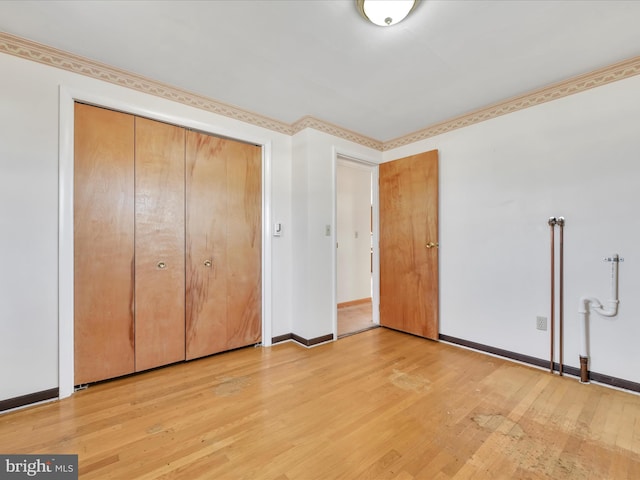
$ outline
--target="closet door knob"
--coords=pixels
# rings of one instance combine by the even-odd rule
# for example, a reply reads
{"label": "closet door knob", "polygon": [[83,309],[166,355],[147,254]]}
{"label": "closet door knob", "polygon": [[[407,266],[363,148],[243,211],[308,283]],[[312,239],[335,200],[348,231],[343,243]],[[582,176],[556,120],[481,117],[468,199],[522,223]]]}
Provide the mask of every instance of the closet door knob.
{"label": "closet door knob", "polygon": [[167,266],[165,262],[160,261],[160,262],[157,263],[157,268],[161,269],[165,269]]}
{"label": "closet door knob", "polygon": [[431,248],[438,247],[439,245],[438,243],[430,242],[426,244],[426,248]]}
{"label": "closet door knob", "polygon": [[212,265],[212,261],[210,260],[205,260],[204,262],[204,266],[207,267],[211,267]]}

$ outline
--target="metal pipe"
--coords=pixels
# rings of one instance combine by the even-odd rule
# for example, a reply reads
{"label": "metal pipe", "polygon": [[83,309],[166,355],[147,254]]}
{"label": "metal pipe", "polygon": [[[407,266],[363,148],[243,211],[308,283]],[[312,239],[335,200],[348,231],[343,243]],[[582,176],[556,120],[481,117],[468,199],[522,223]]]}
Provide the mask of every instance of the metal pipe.
{"label": "metal pipe", "polygon": [[564,298],[564,258],[563,260],[564,254],[563,252],[564,248],[564,229],[565,221],[564,217],[558,217],[557,222],[559,226],[559,375],[563,376],[563,320]]}
{"label": "metal pipe", "polygon": [[583,383],[590,383],[589,381],[588,366],[588,357],[579,356],[580,362],[580,382]]}
{"label": "metal pipe", "polygon": [[550,217],[548,221],[550,228],[550,245],[551,243],[550,258],[551,286],[550,291],[550,302],[551,306],[550,311],[550,373],[554,373],[554,353],[555,321],[555,226],[557,223],[556,217]]}

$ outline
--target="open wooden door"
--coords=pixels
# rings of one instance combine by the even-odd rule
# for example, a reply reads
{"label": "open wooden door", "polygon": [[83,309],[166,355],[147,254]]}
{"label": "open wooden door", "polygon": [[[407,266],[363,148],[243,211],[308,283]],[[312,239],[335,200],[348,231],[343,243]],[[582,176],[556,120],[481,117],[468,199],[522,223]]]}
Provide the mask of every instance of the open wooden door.
{"label": "open wooden door", "polygon": [[438,338],[438,153],[434,150],[381,164],[379,169],[380,228],[380,323],[384,326],[434,340]]}

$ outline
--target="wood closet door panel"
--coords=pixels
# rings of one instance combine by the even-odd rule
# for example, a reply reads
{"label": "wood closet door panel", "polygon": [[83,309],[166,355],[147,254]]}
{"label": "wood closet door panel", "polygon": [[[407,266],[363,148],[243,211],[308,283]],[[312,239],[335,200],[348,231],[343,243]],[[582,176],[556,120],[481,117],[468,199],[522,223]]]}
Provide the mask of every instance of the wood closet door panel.
{"label": "wood closet door panel", "polygon": [[228,141],[227,186],[228,210],[229,208],[227,232],[228,237],[227,252],[228,275],[227,280],[227,313],[229,321],[227,329],[227,347],[230,349],[257,343],[261,340],[262,325],[261,298],[261,224],[262,199],[261,190],[262,181],[261,168],[262,161],[261,147],[237,142]]}
{"label": "wood closet door panel", "polygon": [[228,214],[226,157],[223,152],[226,140],[197,132],[189,131],[187,135],[186,160],[186,217],[186,354],[186,358],[191,359],[227,350],[227,252],[227,220]]}
{"label": "wood closet door panel", "polygon": [[[189,132],[187,138],[187,321],[187,358],[195,358],[259,342],[261,337],[261,151],[259,147],[195,132]],[[212,261],[210,268],[203,263],[208,260]]]}
{"label": "wood closet door panel", "polygon": [[75,104],[74,161],[74,361],[75,365],[74,384],[83,384],[132,373],[134,369],[134,320],[133,313],[134,291],[133,269],[134,247],[134,116],[81,104]]}
{"label": "wood closet door panel", "polygon": [[142,118],[136,118],[135,199],[135,264],[136,372],[185,359],[185,295],[184,228],[185,130],[178,127]]}
{"label": "wood closet door panel", "polygon": [[431,339],[437,340],[439,331],[438,320],[438,152],[436,150],[381,164],[379,168],[380,200],[380,320],[382,325]]}

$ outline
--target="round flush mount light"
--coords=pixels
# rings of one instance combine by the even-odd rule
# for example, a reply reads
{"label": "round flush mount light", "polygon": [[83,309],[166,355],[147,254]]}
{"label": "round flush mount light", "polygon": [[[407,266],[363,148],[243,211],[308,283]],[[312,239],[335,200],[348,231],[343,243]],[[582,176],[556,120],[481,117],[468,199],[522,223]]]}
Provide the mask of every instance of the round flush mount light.
{"label": "round flush mount light", "polygon": [[380,26],[391,26],[396,24],[405,19],[418,4],[419,0],[356,0],[356,4],[359,11],[365,18],[374,24]]}

